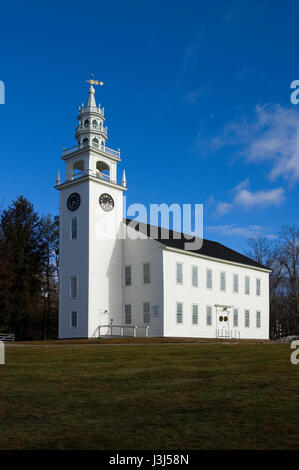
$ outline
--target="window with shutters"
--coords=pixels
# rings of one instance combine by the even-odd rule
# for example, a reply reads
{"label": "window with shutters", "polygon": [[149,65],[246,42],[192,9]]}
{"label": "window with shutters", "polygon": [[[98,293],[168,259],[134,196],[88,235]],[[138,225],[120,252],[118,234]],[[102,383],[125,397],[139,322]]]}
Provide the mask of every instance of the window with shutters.
{"label": "window with shutters", "polygon": [[183,322],[183,304],[178,302],[176,305],[176,320],[178,324],[182,324]]}
{"label": "window with shutters", "polygon": [[220,289],[221,291],[225,291],[226,289],[226,277],[225,272],[221,272],[220,275]]}
{"label": "window with shutters", "polygon": [[143,305],[143,323],[148,324],[150,323],[150,303],[148,302],[144,302]]}
{"label": "window with shutters", "polygon": [[198,323],[198,306],[197,304],[193,304],[192,307],[192,323],[193,325],[197,325]]}
{"label": "window with shutters", "polygon": [[125,286],[131,286],[132,284],[132,269],[131,265],[126,265],[128,266],[125,266],[124,274],[125,278]]}
{"label": "window with shutters", "polygon": [[198,287],[198,266],[192,266],[192,286],[194,287]]}
{"label": "window with shutters", "polygon": [[183,264],[181,263],[176,263],[176,283],[179,284],[183,284]]}
{"label": "window with shutters", "polygon": [[131,324],[132,320],[131,304],[125,304],[125,324]]}
{"label": "window with shutters", "polygon": [[238,293],[239,291],[239,276],[236,274],[234,274],[233,277],[233,291],[234,293]]}
{"label": "window with shutters", "polygon": [[207,324],[208,326],[212,325],[212,308],[211,306],[207,306],[206,309],[206,318]]}
{"label": "window with shutters", "polygon": [[250,315],[249,310],[245,310],[245,327],[248,328],[249,328],[250,324]]}
{"label": "window with shutters", "polygon": [[208,289],[212,289],[212,271],[211,269],[207,269],[207,275],[206,284]]}
{"label": "window with shutters", "polygon": [[149,284],[151,282],[150,275],[150,263],[143,263],[143,283],[145,284]]}

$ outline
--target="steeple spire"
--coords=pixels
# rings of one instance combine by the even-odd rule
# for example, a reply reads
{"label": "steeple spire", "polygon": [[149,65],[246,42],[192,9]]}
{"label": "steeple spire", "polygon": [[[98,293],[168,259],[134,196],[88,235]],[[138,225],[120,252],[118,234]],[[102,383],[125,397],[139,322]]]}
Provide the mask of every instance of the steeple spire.
{"label": "steeple spire", "polygon": [[88,102],[87,106],[90,107],[96,107],[95,96],[95,90],[93,86],[91,85],[89,89],[89,95]]}

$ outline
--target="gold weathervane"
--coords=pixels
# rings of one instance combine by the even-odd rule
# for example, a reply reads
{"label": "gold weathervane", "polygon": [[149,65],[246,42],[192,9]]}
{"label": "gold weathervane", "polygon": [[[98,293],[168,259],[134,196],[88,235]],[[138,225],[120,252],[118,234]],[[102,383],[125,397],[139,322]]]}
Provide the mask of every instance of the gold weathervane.
{"label": "gold weathervane", "polygon": [[86,82],[91,84],[92,85],[98,85],[103,86],[104,84],[104,82],[95,80],[93,78],[94,74],[90,74],[91,77],[90,80],[86,80]]}

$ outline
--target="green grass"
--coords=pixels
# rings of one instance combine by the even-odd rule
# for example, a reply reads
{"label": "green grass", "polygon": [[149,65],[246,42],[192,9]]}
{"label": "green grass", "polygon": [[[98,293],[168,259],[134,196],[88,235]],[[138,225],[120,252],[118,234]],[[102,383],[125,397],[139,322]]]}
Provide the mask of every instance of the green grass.
{"label": "green grass", "polygon": [[290,347],[284,344],[224,343],[157,344],[149,342],[141,345],[102,345],[71,344],[67,346],[56,343],[41,345],[15,345],[6,347],[6,365],[0,367],[0,449],[226,449],[299,449],[299,367],[290,363]]}

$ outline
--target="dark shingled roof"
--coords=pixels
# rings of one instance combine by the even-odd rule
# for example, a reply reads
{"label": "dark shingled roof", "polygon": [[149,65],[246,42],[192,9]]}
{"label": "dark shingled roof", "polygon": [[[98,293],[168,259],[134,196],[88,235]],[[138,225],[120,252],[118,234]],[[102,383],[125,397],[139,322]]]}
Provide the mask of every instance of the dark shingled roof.
{"label": "dark shingled roof", "polygon": [[[201,248],[196,250],[185,250],[184,245],[187,241],[190,243],[195,240],[195,236],[191,239],[185,237],[184,233],[175,232],[169,229],[169,238],[167,234],[167,229],[146,224],[141,222],[133,221],[131,219],[124,219],[124,222],[128,225],[133,222],[132,227],[136,230],[146,235],[150,238],[156,239],[160,243],[168,247],[195,253],[210,257],[242,264],[264,269],[268,269],[266,267],[250,258],[219,243],[205,239],[203,239],[203,243]],[[157,236],[151,237],[150,234],[157,230]],[[176,234],[178,238],[174,238],[174,234]]]}

